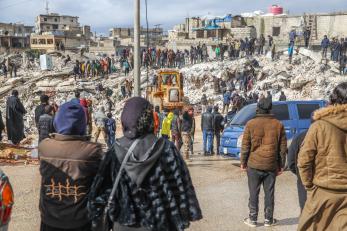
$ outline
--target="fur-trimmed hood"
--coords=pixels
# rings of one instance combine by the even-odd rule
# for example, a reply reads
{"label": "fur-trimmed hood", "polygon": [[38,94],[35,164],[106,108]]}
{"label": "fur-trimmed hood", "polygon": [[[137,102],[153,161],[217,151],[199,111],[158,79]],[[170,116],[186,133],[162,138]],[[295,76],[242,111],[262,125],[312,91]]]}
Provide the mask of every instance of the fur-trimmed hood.
{"label": "fur-trimmed hood", "polygon": [[316,122],[318,120],[322,120],[328,122],[341,129],[345,131],[347,131],[347,104],[342,104],[344,105],[333,105],[317,110],[314,114],[313,118]]}

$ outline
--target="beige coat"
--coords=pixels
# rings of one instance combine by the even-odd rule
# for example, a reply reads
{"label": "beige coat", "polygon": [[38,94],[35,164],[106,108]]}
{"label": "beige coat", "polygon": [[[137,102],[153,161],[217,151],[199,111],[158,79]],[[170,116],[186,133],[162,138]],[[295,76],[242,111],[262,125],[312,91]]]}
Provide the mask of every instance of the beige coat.
{"label": "beige coat", "polygon": [[314,122],[309,129],[298,157],[298,166],[301,178],[303,183],[306,188],[310,188],[315,185],[324,188],[334,190],[342,190],[347,192],[347,104],[343,105],[331,106],[318,110],[314,115]]}

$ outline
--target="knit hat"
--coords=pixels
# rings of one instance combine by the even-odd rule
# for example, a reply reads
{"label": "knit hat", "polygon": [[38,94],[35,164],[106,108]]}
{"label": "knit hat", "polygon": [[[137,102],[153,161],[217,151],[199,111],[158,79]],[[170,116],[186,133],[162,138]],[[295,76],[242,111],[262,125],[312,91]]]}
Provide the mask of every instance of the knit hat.
{"label": "knit hat", "polygon": [[151,133],[154,131],[153,108],[151,105],[147,100],[141,97],[133,97],[126,102],[121,116],[121,120],[123,131],[124,136],[130,139],[135,139],[143,135]]}
{"label": "knit hat", "polygon": [[271,99],[265,98],[261,99],[260,99],[257,105],[257,113],[260,114],[269,114],[272,108],[272,103]]}
{"label": "knit hat", "polygon": [[77,135],[82,136],[86,134],[86,118],[85,113],[83,107],[79,104],[70,101],[60,106],[54,120],[54,126],[58,134],[67,135]]}

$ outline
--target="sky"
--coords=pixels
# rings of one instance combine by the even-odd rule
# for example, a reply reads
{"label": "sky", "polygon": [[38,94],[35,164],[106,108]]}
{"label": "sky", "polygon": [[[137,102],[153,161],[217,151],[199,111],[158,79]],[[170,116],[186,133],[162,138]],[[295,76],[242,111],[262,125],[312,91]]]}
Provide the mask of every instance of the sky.
{"label": "sky", "polygon": [[[186,16],[203,16],[209,14],[213,15],[238,14],[245,12],[252,12],[257,10],[261,10],[267,12],[270,5],[274,4],[278,4],[284,7],[285,11],[289,11],[290,14],[297,14],[317,12],[322,13],[347,11],[347,0],[262,0],[182,0],[147,0],[149,25],[162,24],[163,29],[170,29],[176,24],[183,23]],[[93,31],[100,33],[107,33],[109,28],[116,27],[132,27],[134,11],[133,8],[133,0],[49,0],[49,12],[75,16],[79,16],[81,25],[91,25]],[[36,16],[45,12],[45,0],[0,0],[0,22],[19,22],[34,26]],[[145,27],[145,0],[141,0],[141,25]]]}

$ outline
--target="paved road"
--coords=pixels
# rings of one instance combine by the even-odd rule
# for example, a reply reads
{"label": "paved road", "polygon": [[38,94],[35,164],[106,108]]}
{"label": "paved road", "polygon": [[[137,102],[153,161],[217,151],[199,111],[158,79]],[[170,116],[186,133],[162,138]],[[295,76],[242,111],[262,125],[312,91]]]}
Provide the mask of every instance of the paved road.
{"label": "paved road", "polygon": [[[188,164],[201,206],[202,208],[204,219],[192,224],[189,231],[236,231],[253,230],[243,225],[242,219],[248,215],[248,196],[247,179],[245,173],[240,171],[237,165],[239,161],[218,157],[211,157],[207,158],[198,154],[201,150],[201,140],[197,139],[195,146],[196,153]],[[2,168],[9,176],[15,192],[15,205],[9,231],[38,231],[40,221],[38,208],[39,188],[40,178],[38,170],[38,166],[3,166]],[[291,173],[287,172],[278,178],[276,189],[276,199],[275,216],[279,221],[279,225],[269,229],[260,226],[255,230],[273,230],[294,231],[298,220],[299,208],[297,200],[295,178]],[[263,196],[261,196],[259,223],[263,222]]]}

